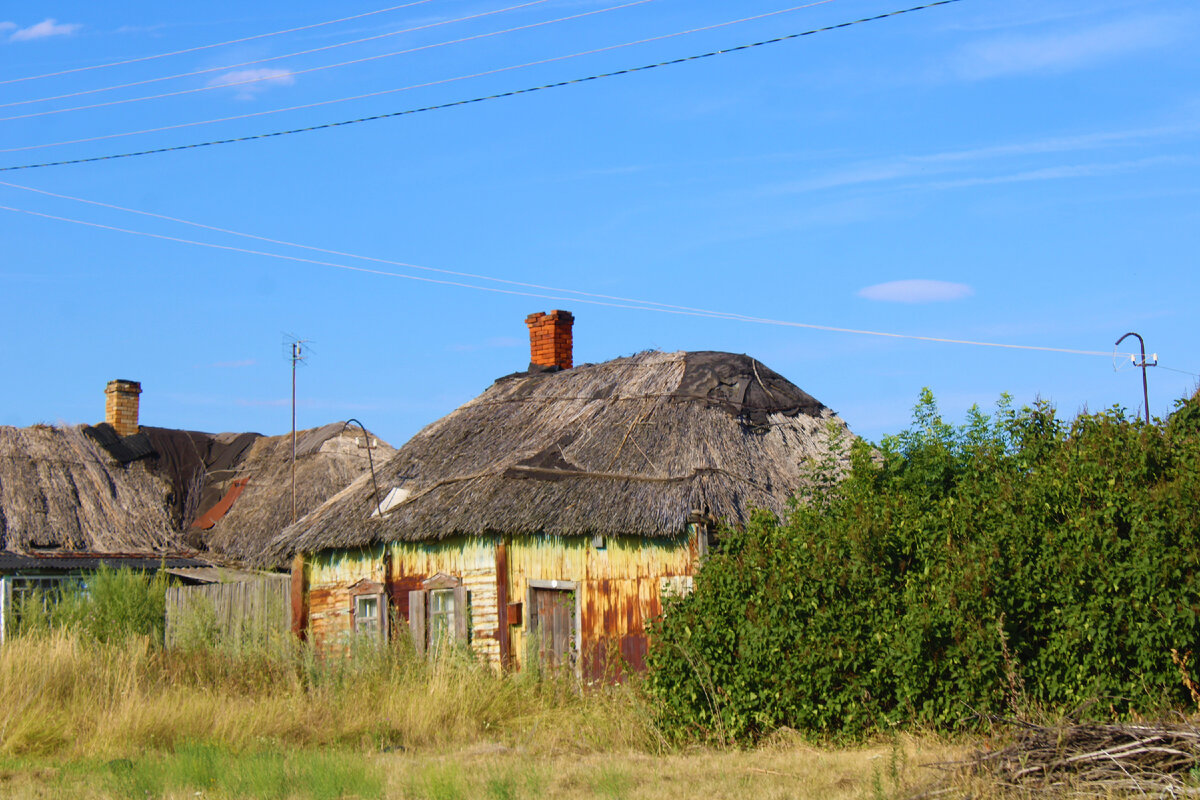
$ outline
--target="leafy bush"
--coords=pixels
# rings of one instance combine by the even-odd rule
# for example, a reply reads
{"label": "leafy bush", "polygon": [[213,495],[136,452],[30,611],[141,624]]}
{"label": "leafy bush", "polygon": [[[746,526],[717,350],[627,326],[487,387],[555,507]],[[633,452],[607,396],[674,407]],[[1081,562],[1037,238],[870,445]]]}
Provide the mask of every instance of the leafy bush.
{"label": "leafy bush", "polygon": [[727,739],[747,740],[782,726],[838,734],[856,734],[900,723],[955,727],[977,714],[1030,710],[1066,711],[1099,699],[1092,712],[1118,713],[1189,704],[1190,697],[1171,655],[1200,652],[1200,411],[1194,402],[1184,403],[1169,420],[1147,425],[1118,409],[1080,416],[1068,426],[1044,402],[1015,412],[1004,397],[991,417],[973,409],[964,426],[947,425],[928,390],[915,408],[913,427],[873,449],[858,441],[851,446],[851,471],[841,484],[795,505],[784,523],[760,514],[741,530],[725,531],[721,551],[707,557],[690,596],[672,601],[653,632],[648,683],[673,731]]}
{"label": "leafy bush", "polygon": [[117,569],[101,564],[97,570],[81,580],[80,585],[49,596],[34,593],[27,596],[16,611],[17,633],[32,634],[43,633],[50,628],[76,629],[101,641],[116,641],[131,635],[146,636],[157,642],[162,643],[165,618],[165,594],[169,576],[161,570],[153,574],[133,570]]}

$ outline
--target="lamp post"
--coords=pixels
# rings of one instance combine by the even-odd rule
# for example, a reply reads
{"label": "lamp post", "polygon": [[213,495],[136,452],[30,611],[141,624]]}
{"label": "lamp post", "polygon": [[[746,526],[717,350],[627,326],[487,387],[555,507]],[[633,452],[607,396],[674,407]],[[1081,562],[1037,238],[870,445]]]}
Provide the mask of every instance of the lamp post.
{"label": "lamp post", "polygon": [[1148,401],[1148,389],[1146,369],[1149,366],[1157,366],[1157,360],[1156,355],[1154,358],[1154,363],[1147,363],[1145,349],[1144,341],[1141,335],[1135,332],[1128,332],[1115,342],[1115,346],[1119,346],[1126,338],[1132,336],[1138,339],[1140,346],[1140,363],[1134,364],[1142,369],[1142,374],[1144,405],[1145,420],[1148,425],[1150,422],[1150,417]]}

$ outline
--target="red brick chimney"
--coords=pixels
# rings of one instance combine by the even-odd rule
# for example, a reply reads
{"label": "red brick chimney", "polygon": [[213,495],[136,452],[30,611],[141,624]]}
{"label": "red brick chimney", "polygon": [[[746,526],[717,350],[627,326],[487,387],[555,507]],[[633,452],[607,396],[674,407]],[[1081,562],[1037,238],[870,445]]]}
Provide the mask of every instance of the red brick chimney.
{"label": "red brick chimney", "polygon": [[139,429],[139,397],[141,390],[140,382],[118,379],[109,382],[105,390],[106,400],[106,408],[105,421],[114,428],[117,434],[122,437],[136,434]]}
{"label": "red brick chimney", "polygon": [[574,317],[569,311],[553,310],[548,314],[540,312],[528,316],[525,321],[530,331],[531,369],[538,367],[547,368],[570,369],[573,365],[573,345],[572,332]]}

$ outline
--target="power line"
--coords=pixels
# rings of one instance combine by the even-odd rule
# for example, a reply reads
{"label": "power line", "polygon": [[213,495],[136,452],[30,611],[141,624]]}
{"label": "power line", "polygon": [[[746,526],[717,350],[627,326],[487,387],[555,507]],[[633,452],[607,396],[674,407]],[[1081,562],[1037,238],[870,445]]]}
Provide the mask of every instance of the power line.
{"label": "power line", "polygon": [[661,67],[672,66],[791,40],[818,33],[830,31],[954,3],[962,0],[938,0],[923,5],[756,42],[725,49],[579,78],[446,103],[288,130],[131,152],[50,162],[0,167],[0,172],[16,170],[69,165],[141,156],[270,138],[333,128],[488,101],[640,72]]}
{"label": "power line", "polygon": [[775,11],[632,41],[475,73],[346,97],[219,118],[63,141],[0,149],[0,153],[21,152],[68,145],[81,144],[145,134],[162,132],[211,124],[235,121],[371,98],[422,88],[427,88],[571,59],[721,28],[826,4],[835,0],[815,0],[805,4]]}
{"label": "power line", "polygon": [[407,3],[336,19],[283,30],[254,35],[212,44],[202,45],[170,52],[75,68],[37,75],[4,80],[0,80],[0,85],[4,85],[89,71],[93,70],[142,62],[262,39],[322,27],[425,4],[433,0],[416,0]]}
{"label": "power line", "polygon": [[[30,100],[0,105],[4,107],[26,104],[113,90],[178,78],[198,75],[289,58],[428,29],[526,8],[544,3],[550,0],[531,0],[524,3],[453,19],[439,21],[347,42],[237,64],[227,65],[104,88],[90,90],[38,100]],[[229,88],[271,80],[275,76],[261,76],[150,95],[2,117],[0,122],[4,122],[107,107]],[[288,74],[292,76],[357,64],[511,32],[641,4],[653,0],[636,0],[618,6],[564,17],[557,19],[459,39],[298,70],[289,70]]]}
{"label": "power line", "polygon": [[602,295],[564,290],[577,295],[573,297],[489,286],[482,286],[451,280],[420,276],[340,263],[200,241],[97,223],[9,206],[0,205],[2,210],[99,229],[231,252],[265,257],[356,272],[496,293],[627,309],[768,325],[897,339],[1016,350],[1110,357],[1112,352],[1043,346],[1023,345],[896,333],[773,319],[734,313],[691,308],[630,299],[620,302],[604,299]]}

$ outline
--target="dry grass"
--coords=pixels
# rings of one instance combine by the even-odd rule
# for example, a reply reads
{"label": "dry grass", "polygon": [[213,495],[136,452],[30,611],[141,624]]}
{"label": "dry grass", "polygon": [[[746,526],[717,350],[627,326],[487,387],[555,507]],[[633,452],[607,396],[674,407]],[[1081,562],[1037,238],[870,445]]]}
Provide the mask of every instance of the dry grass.
{"label": "dry grass", "polygon": [[[147,755],[137,766],[120,762],[56,763],[32,760],[7,765],[0,758],[0,795],[17,800],[66,796],[110,800],[127,797],[159,797],[169,800],[256,798],[401,798],[405,800],[531,800],[548,796],[568,800],[613,800],[621,798],[676,800],[682,792],[712,800],[857,800],[905,797],[929,778],[914,764],[958,755],[959,749],[929,736],[892,744],[853,748],[813,748],[797,742],[745,751],[698,749],[656,756],[636,751],[593,753],[536,752],[493,744],[441,751],[396,753],[297,751],[275,756],[223,754],[207,762],[189,751],[167,760]],[[257,773],[256,780],[217,780],[220,775]],[[306,772],[295,765],[320,760],[320,768]],[[272,770],[281,776],[272,782]]]}
{"label": "dry grass", "polygon": [[929,785],[938,775],[918,765],[964,757],[969,747],[922,735],[864,747],[815,747],[797,734],[781,733],[752,751],[670,747],[656,728],[648,706],[636,687],[580,691],[574,681],[500,677],[460,656],[429,664],[398,648],[360,651],[345,659],[315,660],[309,651],[285,643],[268,652],[164,651],[139,638],[108,645],[62,631],[22,638],[0,649],[0,796],[17,800],[47,797],[261,798],[322,800],[345,797],[450,800],[461,798],[676,798],[682,785],[709,798],[898,798]]}
{"label": "dry grass", "polygon": [[182,743],[213,742],[236,751],[258,746],[392,748],[466,747],[483,742],[589,752],[618,748],[653,752],[663,745],[635,688],[580,692],[570,680],[535,681],[503,678],[465,658],[452,655],[430,665],[397,648],[361,651],[346,659],[316,660],[309,650],[285,644],[271,652],[163,651],[143,639],[131,638],[119,644],[101,644],[73,634],[54,632],[17,641],[0,649],[0,754],[10,756],[63,756],[71,758],[125,758],[149,749],[170,749]]}

